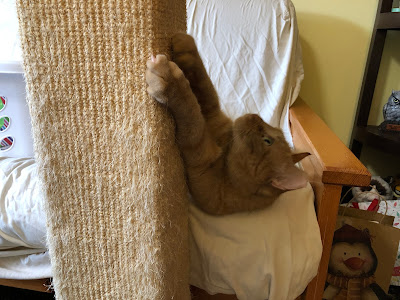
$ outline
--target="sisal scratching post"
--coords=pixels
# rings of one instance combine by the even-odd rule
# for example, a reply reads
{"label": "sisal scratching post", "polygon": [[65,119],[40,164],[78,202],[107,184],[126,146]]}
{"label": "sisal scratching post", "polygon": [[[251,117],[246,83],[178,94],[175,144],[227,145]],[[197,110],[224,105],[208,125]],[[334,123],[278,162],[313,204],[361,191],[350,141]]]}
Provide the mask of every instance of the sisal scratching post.
{"label": "sisal scratching post", "polygon": [[46,199],[48,231],[48,242],[53,269],[55,290],[57,299],[189,299],[188,270],[188,247],[187,202],[183,168],[178,149],[174,143],[174,124],[167,112],[147,95],[144,73],[146,61],[152,53],[168,53],[169,39],[175,31],[185,31],[185,0],[107,0],[102,1],[62,0],[17,0],[29,106],[32,119],[36,158]]}

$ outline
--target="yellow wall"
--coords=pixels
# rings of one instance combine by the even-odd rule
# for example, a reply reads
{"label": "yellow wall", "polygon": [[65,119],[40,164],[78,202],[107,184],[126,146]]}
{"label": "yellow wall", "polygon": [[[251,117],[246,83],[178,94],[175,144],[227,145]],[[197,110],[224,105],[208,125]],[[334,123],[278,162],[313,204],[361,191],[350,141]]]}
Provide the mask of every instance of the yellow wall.
{"label": "yellow wall", "polygon": [[[300,95],[340,138],[345,144],[349,145],[366,61],[368,53],[372,31],[374,24],[378,0],[292,0],[296,8],[302,46],[305,75]],[[383,120],[382,113],[382,107],[393,89],[400,89],[400,31],[388,33],[375,93],[369,123],[377,125]],[[400,171],[397,166],[397,171],[383,168],[384,165],[393,165],[392,156],[365,149],[363,153],[362,160],[372,173],[388,173]],[[395,160],[400,167],[400,160],[397,156]],[[379,155],[379,161],[374,159]],[[374,161],[379,165],[374,167]]]}
{"label": "yellow wall", "polygon": [[377,0],[292,0],[296,8],[303,54],[305,77],[300,94],[303,98],[339,137],[345,144],[349,144],[362,79],[377,7]]}

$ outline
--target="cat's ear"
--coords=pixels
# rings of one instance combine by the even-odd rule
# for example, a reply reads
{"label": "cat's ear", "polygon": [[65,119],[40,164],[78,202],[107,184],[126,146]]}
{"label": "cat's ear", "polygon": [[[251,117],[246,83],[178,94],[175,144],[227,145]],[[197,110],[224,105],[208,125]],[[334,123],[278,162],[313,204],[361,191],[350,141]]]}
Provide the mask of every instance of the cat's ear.
{"label": "cat's ear", "polygon": [[296,167],[294,166],[285,171],[285,173],[278,176],[273,179],[272,179],[271,183],[274,187],[283,191],[286,191],[293,190],[305,187],[308,181],[305,173]]}
{"label": "cat's ear", "polygon": [[308,152],[302,152],[300,153],[296,153],[292,154],[292,159],[294,164],[295,164],[300,161],[304,158],[312,154]]}

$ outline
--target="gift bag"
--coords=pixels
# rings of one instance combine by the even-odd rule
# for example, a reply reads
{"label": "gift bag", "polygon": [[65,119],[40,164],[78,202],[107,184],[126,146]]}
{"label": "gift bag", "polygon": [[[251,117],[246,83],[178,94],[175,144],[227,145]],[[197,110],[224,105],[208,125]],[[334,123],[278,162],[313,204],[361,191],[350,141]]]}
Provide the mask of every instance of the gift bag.
{"label": "gift bag", "polygon": [[392,226],[393,222],[393,217],[380,214],[376,212],[359,210],[351,208],[340,207],[335,230],[329,264],[326,288],[323,299],[358,299],[391,299],[387,294],[391,279],[394,264],[396,259],[400,237],[400,230]]}
{"label": "gift bag", "polygon": [[[380,213],[388,216],[392,216],[394,219],[393,223],[393,227],[400,228],[400,200],[393,200],[379,201],[378,206],[374,203],[375,199],[374,201],[363,202],[359,203],[351,203],[352,207],[358,208],[361,210],[373,210],[376,206],[376,210]],[[400,243],[398,247],[396,262],[393,269],[391,281],[390,285],[400,286]],[[356,210],[350,210],[353,211],[358,211]]]}

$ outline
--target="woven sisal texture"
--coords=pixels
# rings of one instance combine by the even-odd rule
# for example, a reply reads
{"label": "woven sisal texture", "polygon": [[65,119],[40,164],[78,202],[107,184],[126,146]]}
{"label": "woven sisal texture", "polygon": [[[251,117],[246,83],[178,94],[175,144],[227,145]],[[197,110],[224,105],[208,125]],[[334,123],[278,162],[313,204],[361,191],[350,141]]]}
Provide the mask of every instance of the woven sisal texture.
{"label": "woven sisal texture", "polygon": [[105,1],[85,0],[17,0],[29,107],[32,118],[36,157],[47,204],[48,242],[53,269],[55,290],[58,299],[189,299],[188,274],[188,239],[186,189],[182,163],[174,141],[174,124],[168,113],[146,94],[145,64],[151,53],[169,53],[169,37],[175,32],[185,30],[185,0],[111,0]]}

